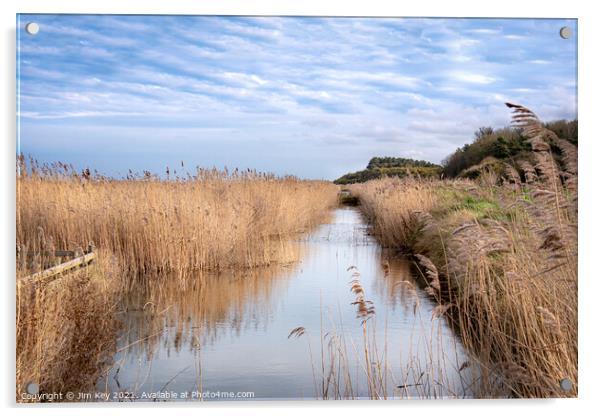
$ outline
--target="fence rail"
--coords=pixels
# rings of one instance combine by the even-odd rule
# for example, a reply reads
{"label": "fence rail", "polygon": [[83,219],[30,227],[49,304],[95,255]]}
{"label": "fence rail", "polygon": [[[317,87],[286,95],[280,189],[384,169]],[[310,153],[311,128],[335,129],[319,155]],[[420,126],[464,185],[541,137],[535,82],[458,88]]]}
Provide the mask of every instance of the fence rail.
{"label": "fence rail", "polygon": [[67,261],[55,266],[33,274],[20,279],[20,283],[24,285],[46,282],[58,275],[72,270],[78,267],[84,267],[90,264],[96,257],[96,253],[94,250],[94,245],[90,243],[86,252],[81,249],[75,250],[57,250],[53,252],[33,253],[27,253],[28,256],[32,256],[37,254],[41,254],[46,256],[65,257],[75,257],[74,259]]}

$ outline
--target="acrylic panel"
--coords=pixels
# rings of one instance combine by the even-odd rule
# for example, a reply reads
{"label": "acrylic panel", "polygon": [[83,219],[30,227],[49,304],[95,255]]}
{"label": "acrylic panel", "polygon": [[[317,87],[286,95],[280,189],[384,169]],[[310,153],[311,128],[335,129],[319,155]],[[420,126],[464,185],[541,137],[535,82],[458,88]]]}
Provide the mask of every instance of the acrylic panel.
{"label": "acrylic panel", "polygon": [[577,393],[577,20],[571,19],[288,17],[22,14],[17,15],[17,264],[16,383],[18,402],[242,401],[277,400],[576,397]]}

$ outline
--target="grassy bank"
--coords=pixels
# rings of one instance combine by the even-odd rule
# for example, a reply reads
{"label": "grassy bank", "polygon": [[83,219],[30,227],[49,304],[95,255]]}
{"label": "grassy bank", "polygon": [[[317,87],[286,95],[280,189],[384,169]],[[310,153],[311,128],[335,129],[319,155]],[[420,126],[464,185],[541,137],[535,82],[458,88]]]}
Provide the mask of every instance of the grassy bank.
{"label": "grassy bank", "polygon": [[[382,245],[413,253],[422,268],[428,291],[441,304],[440,309],[447,312],[464,343],[482,364],[483,374],[501,382],[491,384],[491,394],[508,394],[518,397],[576,396],[577,389],[577,148],[545,129],[527,109],[518,113],[530,116],[521,125],[529,136],[535,165],[526,165],[519,172],[509,165],[502,176],[486,171],[477,180],[435,181],[390,178],[350,186],[351,192],[361,200],[361,208],[372,225],[374,234]],[[562,161],[556,161],[549,150],[551,145],[562,148]],[[575,385],[568,391],[561,390],[559,383],[566,377]]]}
{"label": "grassy bank", "polygon": [[118,180],[91,174],[88,170],[80,173],[64,165],[41,166],[32,161],[27,165],[22,157],[19,161],[17,181],[17,279],[49,266],[52,260],[41,253],[57,250],[74,250],[93,241],[98,249],[99,261],[89,268],[69,275],[49,284],[17,285],[17,399],[27,383],[32,381],[40,385],[41,392],[85,391],[92,388],[100,370],[112,356],[117,333],[116,309],[125,294],[133,290],[144,293],[144,286],[182,287],[194,276],[195,282],[201,284],[219,271],[248,269],[291,262],[299,256],[285,243],[295,234],[305,232],[323,220],[337,203],[337,186],[326,182],[281,178],[253,172],[199,171],[193,176],[160,179],[147,173]]}

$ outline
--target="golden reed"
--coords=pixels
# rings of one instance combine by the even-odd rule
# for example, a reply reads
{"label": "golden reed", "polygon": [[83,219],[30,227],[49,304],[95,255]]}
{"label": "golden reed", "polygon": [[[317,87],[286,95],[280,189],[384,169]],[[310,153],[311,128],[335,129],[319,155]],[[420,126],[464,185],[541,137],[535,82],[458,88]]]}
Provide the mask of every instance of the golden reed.
{"label": "golden reed", "polygon": [[[197,170],[195,174],[181,177],[170,175],[162,179],[145,172],[141,175],[130,174],[122,180],[93,174],[87,169],[80,173],[65,164],[39,165],[20,156],[17,167],[17,400],[26,401],[21,395],[30,381],[39,384],[40,392],[93,391],[95,382],[110,363],[119,326],[116,316],[125,295],[135,290],[144,294],[150,283],[160,286],[155,292],[198,283],[207,285],[206,280],[227,269],[245,270],[295,261],[298,255],[289,242],[296,234],[305,232],[325,219],[337,202],[337,186],[323,181],[305,181],[290,177],[278,178],[272,175],[246,171]],[[67,275],[48,284],[21,285],[18,278],[49,266],[55,260],[43,254],[57,250],[71,250],[87,246],[91,240],[97,248],[98,261],[90,267]]]}
{"label": "golden reed", "polygon": [[[505,395],[516,397],[575,397],[577,393],[577,148],[543,127],[535,115],[525,107],[509,104],[515,114],[515,120],[534,149],[529,157],[499,173],[484,166],[478,180],[433,180],[389,178],[351,186],[352,193],[360,199],[361,208],[373,226],[373,232],[381,244],[415,254],[417,263],[422,267],[426,289],[440,304],[440,310],[446,312],[464,343],[480,362],[483,379],[489,383],[488,394],[492,396]],[[562,379],[571,379],[573,387],[566,391],[559,386]],[[560,158],[553,157],[551,146],[560,149]]]}

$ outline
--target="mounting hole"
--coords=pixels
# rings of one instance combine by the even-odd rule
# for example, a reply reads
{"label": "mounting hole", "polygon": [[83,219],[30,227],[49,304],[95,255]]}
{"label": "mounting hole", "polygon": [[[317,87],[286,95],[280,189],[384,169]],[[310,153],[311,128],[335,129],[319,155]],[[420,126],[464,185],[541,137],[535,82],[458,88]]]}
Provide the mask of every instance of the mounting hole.
{"label": "mounting hole", "polygon": [[39,386],[38,384],[33,382],[29,382],[26,386],[26,392],[29,394],[34,395],[39,393]]}
{"label": "mounting hole", "polygon": [[39,31],[40,28],[38,24],[34,22],[29,22],[31,23],[27,23],[25,27],[26,32],[31,35],[36,35]]}
{"label": "mounting hole", "polygon": [[561,38],[565,39],[569,39],[572,35],[572,31],[570,27],[565,26],[561,28],[559,32]]}
{"label": "mounting hole", "polygon": [[572,381],[568,378],[563,378],[565,379],[560,380],[560,387],[563,391],[567,392],[572,390],[573,385]]}

